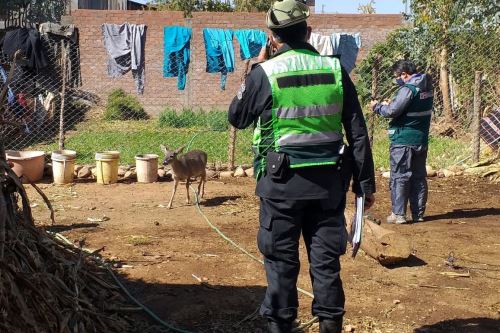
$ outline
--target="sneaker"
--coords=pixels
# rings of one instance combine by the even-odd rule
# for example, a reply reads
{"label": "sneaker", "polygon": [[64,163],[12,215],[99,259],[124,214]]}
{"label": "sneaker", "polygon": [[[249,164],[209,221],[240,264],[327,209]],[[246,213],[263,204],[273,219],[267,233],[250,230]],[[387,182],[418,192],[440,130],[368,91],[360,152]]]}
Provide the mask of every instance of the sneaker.
{"label": "sneaker", "polygon": [[399,215],[392,213],[387,218],[387,223],[392,224],[403,224],[407,223],[406,217],[403,215]]}
{"label": "sneaker", "polygon": [[412,219],[413,223],[424,222],[424,217],[421,215],[412,215]]}

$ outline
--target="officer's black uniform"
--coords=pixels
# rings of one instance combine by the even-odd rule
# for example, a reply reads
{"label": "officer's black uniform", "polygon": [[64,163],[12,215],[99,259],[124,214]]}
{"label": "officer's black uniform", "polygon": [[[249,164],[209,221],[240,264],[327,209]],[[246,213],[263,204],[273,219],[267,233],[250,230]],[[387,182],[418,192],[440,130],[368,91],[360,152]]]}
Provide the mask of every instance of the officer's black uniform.
{"label": "officer's black uniform", "polygon": [[[340,277],[340,267],[339,256],[345,253],[347,238],[344,219],[344,213],[346,192],[349,186],[334,166],[322,166],[293,169],[288,169],[285,176],[278,181],[265,174],[257,181],[256,194],[261,198],[260,215],[260,226],[258,234],[258,247],[264,256],[268,283],[265,299],[261,307],[261,314],[271,320],[282,322],[292,322],[297,316],[298,305],[296,284],[300,266],[298,249],[300,234],[304,237],[310,263],[310,271],[315,299],[312,306],[313,315],[329,319],[338,319],[344,315],[344,294]],[[364,119],[355,88],[347,73],[343,69],[342,78],[344,94],[342,121],[348,142],[353,152],[353,188],[355,192],[368,194],[375,193],[374,170],[373,161]],[[262,112],[271,112],[272,106],[271,86],[262,67],[257,64],[250,73],[240,91],[231,104],[228,117],[231,124],[237,128],[246,128],[256,121]],[[317,52],[309,43],[298,43],[292,46],[286,45],[279,50],[277,55],[292,49],[306,49]]]}

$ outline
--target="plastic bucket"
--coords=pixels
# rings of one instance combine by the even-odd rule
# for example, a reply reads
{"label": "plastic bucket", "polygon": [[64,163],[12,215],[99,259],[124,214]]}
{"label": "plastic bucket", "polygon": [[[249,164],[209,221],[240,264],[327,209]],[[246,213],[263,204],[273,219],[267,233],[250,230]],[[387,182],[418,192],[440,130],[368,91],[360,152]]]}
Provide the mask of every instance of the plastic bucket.
{"label": "plastic bucket", "polygon": [[19,177],[23,176],[23,183],[35,182],[41,180],[43,177],[44,168],[45,164],[45,152],[41,151],[20,151],[6,150],[6,159],[14,164],[13,170],[16,174]]}
{"label": "plastic bucket", "polygon": [[51,155],[52,162],[53,178],[55,184],[67,184],[73,182],[74,171],[76,156],[76,152],[71,150],[60,150],[56,151],[53,151]]}
{"label": "plastic bucket", "polygon": [[137,178],[138,182],[143,183],[149,183],[156,182],[158,178],[158,155],[154,154],[146,154],[142,155],[135,155],[136,164],[136,168]]}
{"label": "plastic bucket", "polygon": [[96,164],[96,173],[97,183],[102,184],[113,184],[117,182],[118,178],[118,171],[119,157],[120,153],[117,151],[106,151],[102,152],[97,152],[95,156]]}

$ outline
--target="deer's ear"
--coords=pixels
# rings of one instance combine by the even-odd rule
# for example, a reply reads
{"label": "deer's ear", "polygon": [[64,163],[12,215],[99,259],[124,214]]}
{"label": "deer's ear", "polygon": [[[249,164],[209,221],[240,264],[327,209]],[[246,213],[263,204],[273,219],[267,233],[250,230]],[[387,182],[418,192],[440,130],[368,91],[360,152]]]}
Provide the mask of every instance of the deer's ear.
{"label": "deer's ear", "polygon": [[160,147],[161,151],[165,154],[167,154],[168,150],[168,149],[165,145],[161,144]]}
{"label": "deer's ear", "polygon": [[176,152],[174,153],[178,154],[182,152],[184,150],[185,146],[182,146],[180,147],[174,151]]}

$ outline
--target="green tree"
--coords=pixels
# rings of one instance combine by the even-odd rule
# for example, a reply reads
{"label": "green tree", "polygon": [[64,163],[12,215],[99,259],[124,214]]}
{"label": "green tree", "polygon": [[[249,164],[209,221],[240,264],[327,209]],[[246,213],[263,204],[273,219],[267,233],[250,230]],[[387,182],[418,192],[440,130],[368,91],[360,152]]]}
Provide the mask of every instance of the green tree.
{"label": "green tree", "polygon": [[229,0],[153,0],[148,4],[155,6],[157,10],[170,10],[183,11],[186,16],[190,16],[192,12],[206,11],[223,12],[228,12],[233,10],[231,4]]}
{"label": "green tree", "polygon": [[270,7],[274,1],[275,0],[234,0],[234,7],[236,11],[243,11],[252,12],[256,11],[258,12],[267,11]]}
{"label": "green tree", "polygon": [[428,42],[432,43],[439,54],[438,58],[439,62],[439,84],[441,92],[444,114],[449,120],[453,120],[456,116],[453,111],[450,93],[450,66],[449,61],[451,57],[450,48],[453,42],[457,37],[475,30],[487,31],[493,29],[498,30],[498,25],[500,21],[500,14],[498,0],[412,0],[411,4],[413,13],[411,18],[419,33],[425,31],[431,38]]}

